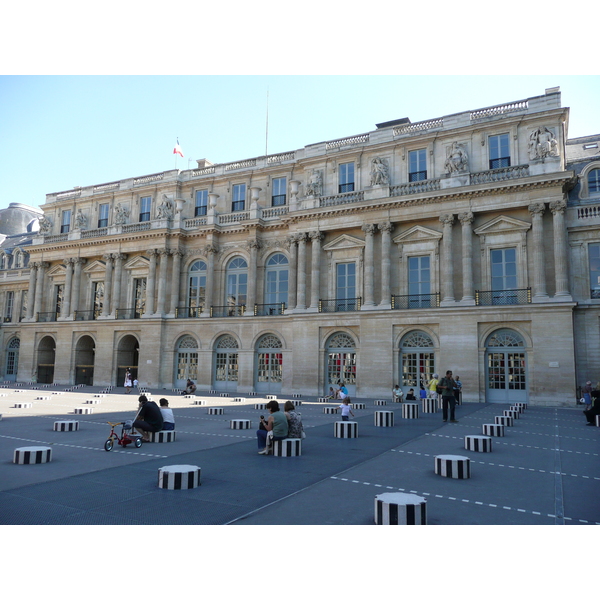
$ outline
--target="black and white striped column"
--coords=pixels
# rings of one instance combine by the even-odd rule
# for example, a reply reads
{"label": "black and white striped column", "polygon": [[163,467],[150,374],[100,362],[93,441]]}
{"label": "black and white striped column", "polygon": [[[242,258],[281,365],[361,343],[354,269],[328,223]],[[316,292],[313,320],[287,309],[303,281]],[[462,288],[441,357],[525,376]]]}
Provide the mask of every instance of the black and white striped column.
{"label": "black and white striped column", "polygon": [[255,409],[258,410],[266,410],[266,403],[256,403],[254,406]]}
{"label": "black and white striped column", "polygon": [[382,427],[394,427],[394,415],[393,411],[375,411],[374,416],[374,422],[375,426]]}
{"label": "black and white striped column", "polygon": [[176,434],[175,430],[162,430],[164,431],[153,432],[149,432],[149,437],[151,442],[156,443],[165,443],[174,442],[176,438]]}
{"label": "black and white striped column", "polygon": [[55,421],[53,428],[54,431],[62,432],[77,431],[79,430],[79,421],[69,420],[71,421]]}
{"label": "black and white striped column", "polygon": [[417,403],[403,403],[402,408],[402,418],[407,419],[415,419],[419,417],[419,407]]}
{"label": "black and white striped column", "polygon": [[323,403],[332,401],[333,400],[327,397],[318,397],[317,400],[318,403]]}
{"label": "black and white striped column", "polygon": [[495,423],[506,427],[510,427],[514,426],[514,419],[510,416],[496,416],[495,419]]}
{"label": "black and white striped column", "polygon": [[326,406],[324,407],[323,408],[323,413],[326,414],[337,414],[338,408],[339,407]]}
{"label": "black and white striped column", "polygon": [[483,433],[485,436],[500,437],[504,437],[505,434],[504,429],[504,425],[496,423],[494,424],[482,424]]}
{"label": "black and white striped column", "polygon": [[514,405],[509,408],[510,411],[515,411],[521,414],[524,412],[525,408],[521,406],[517,405]]}
{"label": "black and white striped column", "polygon": [[424,498],[417,495],[398,492],[380,494],[375,497],[375,514],[374,519],[376,525],[427,525],[426,502]]}
{"label": "black and white striped column", "polygon": [[366,409],[366,403],[360,402],[354,402],[350,404],[351,408],[356,409]]}
{"label": "black and white striped column", "polygon": [[31,447],[23,447],[15,449],[14,454],[13,463],[22,465],[29,464],[41,464],[50,462],[52,459],[52,450],[50,447],[38,446],[33,446]]}
{"label": "black and white striped column", "polygon": [[437,413],[437,400],[432,398],[421,398],[422,409],[423,413]]}
{"label": "black and white striped column", "polygon": [[267,395],[266,398],[269,401],[274,400],[278,400],[278,399],[277,395]]}
{"label": "black and white striped column", "polygon": [[375,406],[383,406],[387,405],[387,401],[385,400],[375,400],[374,403]]}
{"label": "black and white striped column", "polygon": [[234,397],[232,401],[237,403],[241,403],[246,402],[247,399],[243,397]]}
{"label": "black and white striped column", "polygon": [[515,402],[514,405],[515,406],[521,407],[523,410],[523,411],[527,409],[528,405],[527,403],[523,402]]}
{"label": "black and white striped column", "polygon": [[334,437],[339,438],[358,438],[358,423],[354,421],[336,421],[334,424]]}
{"label": "black and white striped column", "polygon": [[455,455],[439,455],[434,458],[435,466],[435,474],[445,477],[457,479],[465,479],[470,478],[470,459],[467,457]]}
{"label": "black and white striped column", "polygon": [[273,455],[280,457],[293,457],[301,455],[301,444],[302,440],[299,438],[286,438],[282,440],[273,440]]}
{"label": "black and white striped column", "polygon": [[486,436],[474,435],[465,435],[465,449],[472,451],[479,452],[492,452],[492,441],[491,437]]}
{"label": "black and white striped column", "polygon": [[223,415],[225,410],[221,407],[209,407],[207,413],[207,414],[212,415]]}
{"label": "black and white striped column", "polygon": [[182,489],[192,489],[200,486],[201,467],[190,465],[173,465],[163,467],[158,470],[158,487],[171,490]]}
{"label": "black and white striped column", "polygon": [[250,420],[242,419],[233,419],[231,420],[230,421],[230,429],[238,430],[249,429],[251,428],[251,422]]}
{"label": "black and white striped column", "polygon": [[206,400],[202,399],[197,399],[193,400],[193,405],[201,406],[205,406],[206,404]]}
{"label": "black and white striped column", "polygon": [[504,410],[503,412],[503,416],[510,417],[511,417],[514,419],[518,419],[520,418],[520,414],[518,411],[510,410]]}
{"label": "black and white striped column", "polygon": [[32,402],[18,402],[20,403],[15,403],[14,408],[22,409],[23,408],[32,408],[33,404]]}
{"label": "black and white striped column", "polygon": [[94,408],[92,407],[78,407],[74,408],[74,414],[93,414]]}

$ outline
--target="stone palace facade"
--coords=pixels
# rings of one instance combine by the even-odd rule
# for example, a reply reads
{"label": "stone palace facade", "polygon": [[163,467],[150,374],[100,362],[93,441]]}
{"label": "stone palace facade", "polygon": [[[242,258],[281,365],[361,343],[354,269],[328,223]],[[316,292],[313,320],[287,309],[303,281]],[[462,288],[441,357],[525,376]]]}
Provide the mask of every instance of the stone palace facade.
{"label": "stone palace facade", "polygon": [[378,124],[373,132],[306,146],[298,150],[220,165],[199,159],[197,169],[169,171],[50,194],[39,210],[14,203],[0,213],[0,228],[7,226],[0,249],[0,365],[4,380],[123,386],[124,370],[130,368],[143,386],[157,388],[183,387],[188,377],[198,382],[198,390],[319,395],[343,380],[354,397],[389,397],[392,385],[418,390],[419,381],[450,369],[463,380],[464,402],[527,402],[540,405],[574,405],[580,383],[600,379],[600,157],[597,136],[568,140],[569,109],[561,106],[559,87],[540,96],[414,123],[407,119]]}

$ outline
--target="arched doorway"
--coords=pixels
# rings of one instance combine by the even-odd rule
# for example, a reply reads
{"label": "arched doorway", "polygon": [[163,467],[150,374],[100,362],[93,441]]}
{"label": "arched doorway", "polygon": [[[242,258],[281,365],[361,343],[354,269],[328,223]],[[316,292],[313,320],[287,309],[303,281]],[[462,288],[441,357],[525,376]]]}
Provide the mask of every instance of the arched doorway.
{"label": "arched doorway", "polygon": [[55,357],[56,346],[55,341],[51,336],[45,336],[40,342],[38,346],[38,364],[37,368],[38,376],[38,383],[53,383],[54,379]]}
{"label": "arched doorway", "polygon": [[181,338],[177,347],[176,360],[175,386],[179,388],[186,388],[187,378],[197,383],[198,371],[198,345],[196,340],[190,334]]}
{"label": "arched doorway", "polygon": [[354,398],[356,394],[356,359],[357,355],[353,338],[346,333],[339,332],[332,335],[328,340],[326,346],[326,378],[325,393],[328,393],[330,386],[337,390],[337,386],[344,382],[351,398]]}
{"label": "arched doorway", "polygon": [[256,367],[255,376],[255,388],[257,392],[267,394],[275,394],[281,392],[282,384],[282,342],[278,337],[272,334],[266,334],[259,339],[256,345],[255,362]]}
{"label": "arched doorway", "polygon": [[238,375],[238,355],[239,347],[237,342],[233,336],[229,335],[222,335],[215,344],[214,357],[213,384],[215,389],[219,391],[225,391],[234,393],[237,391]]}
{"label": "arched doorway", "polygon": [[92,337],[85,335],[78,340],[75,351],[75,384],[93,385],[95,356],[95,343]]}
{"label": "arched doorway", "polygon": [[406,334],[402,339],[400,343],[400,373],[401,380],[399,385],[406,394],[410,388],[413,388],[417,398],[421,382],[427,383],[432,377],[435,372],[435,362],[434,345],[433,341],[429,335],[422,331],[413,331]]}
{"label": "arched doorway", "polygon": [[14,337],[7,343],[6,356],[6,360],[4,373],[5,373],[4,377],[5,381],[16,381],[18,370],[19,361],[20,339],[15,337]]}
{"label": "arched doorway", "polygon": [[117,376],[114,385],[123,387],[124,383],[126,369],[129,368],[133,380],[138,378],[139,343],[136,337],[132,335],[126,335],[118,342],[117,353]]}
{"label": "arched doorway", "polygon": [[511,329],[501,329],[492,333],[486,340],[486,401],[494,403],[512,403],[518,401],[526,402],[528,397],[527,384],[527,365],[525,343],[521,335]]}

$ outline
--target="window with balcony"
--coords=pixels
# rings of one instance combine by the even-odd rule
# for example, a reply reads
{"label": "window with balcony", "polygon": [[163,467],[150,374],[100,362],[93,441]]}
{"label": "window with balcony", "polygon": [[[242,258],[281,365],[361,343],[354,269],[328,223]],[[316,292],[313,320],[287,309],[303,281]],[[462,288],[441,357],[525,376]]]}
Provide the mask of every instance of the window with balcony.
{"label": "window with balcony", "polygon": [[339,165],[339,193],[353,192],[355,188],[355,167],[353,162],[351,163],[344,163]]}
{"label": "window with balcony", "polygon": [[140,200],[140,208],[139,221],[142,222],[151,221],[151,209],[152,199],[149,195],[148,197],[142,197]]}
{"label": "window with balcony", "polygon": [[427,178],[426,148],[413,151],[409,151],[408,155],[409,157],[409,182],[419,181],[428,179]]}
{"label": "window with balcony", "polygon": [[600,299],[600,244],[589,244],[588,247],[589,274],[590,280],[590,284],[591,298]]}
{"label": "window with balcony", "polygon": [[61,223],[61,233],[67,233],[70,231],[71,217],[71,210],[65,210],[62,212]]}
{"label": "window with balcony", "polygon": [[272,180],[272,207],[286,205],[286,178],[284,177],[282,178],[276,178]]}
{"label": "window with balcony", "polygon": [[517,267],[516,248],[491,249],[491,276],[492,298],[493,304],[514,304],[518,303],[517,285]]}
{"label": "window with balcony", "polygon": [[489,139],[489,168],[492,169],[507,167],[511,165],[509,142],[509,134],[500,134],[502,135],[490,136]]}
{"label": "window with balcony", "polygon": [[591,194],[596,193],[600,193],[600,169],[592,169],[588,174],[587,182],[588,184],[588,192]]}
{"label": "window with balcony", "polygon": [[197,317],[204,308],[205,300],[206,283],[207,273],[207,264],[203,261],[199,260],[193,262],[189,269],[188,278],[188,284],[187,305],[188,317]]}
{"label": "window with balcony", "polygon": [[408,258],[408,292],[409,296],[408,300],[410,308],[427,308],[431,307],[431,279],[430,256],[414,256]]}
{"label": "window with balcony", "polygon": [[283,253],[278,253],[271,256],[266,262],[265,275],[265,287],[264,300],[265,304],[258,307],[259,314],[281,314],[282,306],[287,304],[288,298],[289,268],[289,261]]}
{"label": "window with balcony", "polygon": [[233,310],[237,306],[246,306],[246,299],[248,279],[248,268],[247,263],[242,257],[236,257],[228,263],[227,272],[227,276],[226,303],[227,307]]}
{"label": "window with balcony", "polygon": [[99,207],[98,228],[108,227],[109,209],[109,204],[100,204]]}
{"label": "window with balcony", "polygon": [[232,212],[241,211],[245,211],[246,191],[246,184],[233,184],[232,205]]}
{"label": "window with balcony", "polygon": [[197,190],[195,196],[195,203],[194,216],[203,216],[207,214],[208,198],[208,190]]}
{"label": "window with balcony", "polygon": [[14,291],[6,291],[6,298],[4,316],[4,322],[11,322],[13,317],[14,297]]}

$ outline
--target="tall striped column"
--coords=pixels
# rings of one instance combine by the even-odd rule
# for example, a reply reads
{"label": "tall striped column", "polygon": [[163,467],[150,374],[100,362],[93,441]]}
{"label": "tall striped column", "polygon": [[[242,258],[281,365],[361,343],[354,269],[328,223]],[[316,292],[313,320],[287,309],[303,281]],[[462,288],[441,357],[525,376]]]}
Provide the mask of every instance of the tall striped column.
{"label": "tall striped column", "polygon": [[376,525],[427,525],[426,501],[424,498],[413,494],[395,492],[382,494],[375,496],[375,512],[374,519]]}

